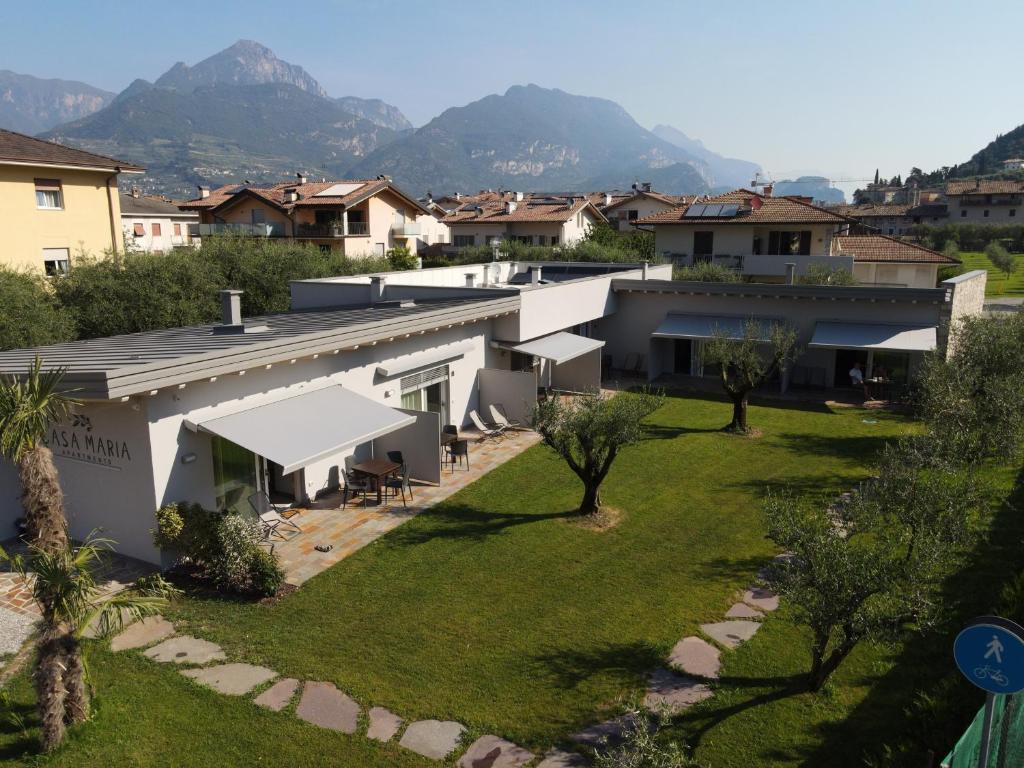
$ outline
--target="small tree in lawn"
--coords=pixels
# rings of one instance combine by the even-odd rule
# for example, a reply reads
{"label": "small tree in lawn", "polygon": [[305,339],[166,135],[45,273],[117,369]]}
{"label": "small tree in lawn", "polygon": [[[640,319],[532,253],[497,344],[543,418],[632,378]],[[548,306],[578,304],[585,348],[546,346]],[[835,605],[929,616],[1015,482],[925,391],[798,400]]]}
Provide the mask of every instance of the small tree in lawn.
{"label": "small tree in lawn", "polygon": [[796,329],[785,324],[772,322],[766,330],[760,321],[750,318],[744,324],[742,338],[734,339],[717,330],[714,335],[704,346],[703,359],[705,364],[718,366],[723,387],[733,403],[733,419],[724,430],[744,434],[749,432],[747,416],[749,394],[777,372],[785,368],[798,354]]}
{"label": "small tree in lawn", "polygon": [[538,404],[534,416],[534,426],[546,444],[562,457],[584,484],[584,495],[578,510],[580,515],[595,515],[601,510],[600,487],[621,448],[639,441],[643,433],[642,420],[660,407],[664,400],[663,394],[644,392],[624,392],[607,399],[595,392],[569,397],[556,396]]}
{"label": "small tree in lawn", "polygon": [[1009,253],[1003,245],[997,241],[993,240],[986,245],[984,252],[989,261],[1008,278],[1017,270],[1018,262],[1015,256]]}

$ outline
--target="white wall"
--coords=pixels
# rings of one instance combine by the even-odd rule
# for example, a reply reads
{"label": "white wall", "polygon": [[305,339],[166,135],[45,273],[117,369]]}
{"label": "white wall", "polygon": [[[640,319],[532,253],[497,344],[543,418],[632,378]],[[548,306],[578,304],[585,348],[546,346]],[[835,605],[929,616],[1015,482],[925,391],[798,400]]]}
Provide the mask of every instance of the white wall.
{"label": "white wall", "polygon": [[856,262],[852,273],[859,284],[870,285],[916,288],[936,288],[939,264],[893,264]]}
{"label": "white wall", "polygon": [[[146,216],[126,214],[122,214],[121,220],[124,232],[124,241],[128,249],[136,249],[151,252],[157,251],[162,252],[170,251],[174,247],[190,245],[191,241],[189,237],[189,224],[198,223],[199,219],[198,215],[186,218],[163,216]],[[138,237],[134,235],[135,224],[142,224],[144,234]],[[159,236],[153,236],[153,223],[159,224],[161,232]],[[176,223],[180,229],[180,235],[174,235],[174,227]]]}
{"label": "white wall", "polygon": [[760,236],[762,253],[766,255],[769,244],[769,236],[772,231],[811,231],[810,255],[829,255],[831,251],[831,241],[835,225],[780,224],[769,226],[759,226],[735,224],[722,225],[696,224],[675,224],[655,225],[655,253],[693,256],[693,233],[699,231],[710,231],[714,232],[713,253],[725,255],[752,255],[754,236]]}

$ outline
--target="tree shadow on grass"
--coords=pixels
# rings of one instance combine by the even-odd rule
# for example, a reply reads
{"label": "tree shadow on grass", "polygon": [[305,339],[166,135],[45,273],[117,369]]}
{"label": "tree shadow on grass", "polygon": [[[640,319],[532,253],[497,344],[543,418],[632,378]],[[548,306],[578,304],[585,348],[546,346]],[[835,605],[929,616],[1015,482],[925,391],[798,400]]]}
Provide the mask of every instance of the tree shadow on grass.
{"label": "tree shadow on grass", "polygon": [[574,688],[591,677],[611,674],[622,677],[638,679],[664,663],[663,654],[652,644],[640,642],[617,644],[605,644],[599,647],[580,649],[559,647],[533,656],[532,661],[538,668],[538,673],[554,678],[562,688]]}
{"label": "tree shadow on grass", "polygon": [[[749,404],[756,407],[767,408],[780,408],[786,410],[835,415],[835,410],[826,404],[824,395],[820,401],[813,399],[802,399],[783,397],[777,397],[762,391],[752,393],[749,399]],[[677,399],[700,400],[731,406],[732,402],[722,390],[714,391],[710,389],[681,387],[665,390],[666,397]]]}
{"label": "tree shadow on grass", "polygon": [[415,545],[438,539],[483,539],[518,526],[560,519],[570,519],[579,515],[576,509],[554,512],[496,512],[462,504],[451,504],[445,503],[432,508],[420,515],[420,521],[425,524],[415,526],[403,525],[393,531],[386,537],[380,540],[383,545],[395,548]]}
{"label": "tree shadow on grass", "polygon": [[893,438],[888,435],[866,435],[816,434],[805,432],[787,433],[777,433],[773,438],[793,453],[824,455],[863,463],[876,456],[881,444]]}
{"label": "tree shadow on grass", "polygon": [[34,732],[38,725],[38,718],[35,706],[29,703],[6,701],[0,701],[0,739],[5,742],[0,748],[0,761],[11,760],[30,755],[36,755],[39,751],[39,744]]}

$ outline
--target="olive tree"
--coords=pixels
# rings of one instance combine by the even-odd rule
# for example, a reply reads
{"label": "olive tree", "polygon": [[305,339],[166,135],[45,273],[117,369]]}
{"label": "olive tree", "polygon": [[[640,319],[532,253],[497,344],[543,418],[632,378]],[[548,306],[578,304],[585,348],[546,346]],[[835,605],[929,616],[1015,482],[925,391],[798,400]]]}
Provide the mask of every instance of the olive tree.
{"label": "olive tree", "polygon": [[625,392],[607,398],[596,392],[570,396],[555,396],[538,404],[534,416],[534,427],[541,436],[544,443],[562,457],[584,485],[584,493],[578,511],[582,515],[593,515],[601,510],[600,488],[620,450],[625,446],[638,442],[643,436],[642,420],[660,407],[665,399],[662,393],[640,392]]}
{"label": "olive tree", "polygon": [[744,322],[742,334],[739,338],[732,338],[720,329],[716,329],[712,338],[704,345],[703,358],[705,365],[718,366],[723,387],[733,404],[733,418],[724,430],[744,434],[749,432],[747,417],[749,393],[787,366],[798,356],[797,333],[794,328],[784,323],[772,322],[766,326],[757,320],[751,318]]}
{"label": "olive tree", "polygon": [[985,255],[991,263],[1009,278],[1018,268],[1018,262],[1015,256],[1007,251],[1005,247],[997,241],[993,240],[987,244],[984,250]]}

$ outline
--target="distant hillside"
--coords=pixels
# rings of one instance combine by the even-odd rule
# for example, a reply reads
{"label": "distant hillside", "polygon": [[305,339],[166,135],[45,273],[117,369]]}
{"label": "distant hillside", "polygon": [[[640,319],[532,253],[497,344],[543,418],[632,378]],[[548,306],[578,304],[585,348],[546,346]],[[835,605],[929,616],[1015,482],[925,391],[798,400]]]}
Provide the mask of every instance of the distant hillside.
{"label": "distant hillside", "polygon": [[418,193],[424,190],[469,191],[498,187],[525,190],[578,191],[628,185],[635,180],[654,180],[651,175],[659,170],[676,166],[671,173],[672,189],[656,186],[661,191],[677,193],[705,192],[709,188],[702,175],[706,168],[700,159],[645,130],[618,104],[604,99],[572,95],[559,90],[528,85],[511,87],[504,95],[491,95],[463,107],[450,108],[414,133],[379,149],[356,164],[350,172],[354,177],[389,173],[398,184]]}
{"label": "distant hillside", "polygon": [[288,178],[301,169],[316,175],[338,175],[359,159],[395,138],[395,132],[347,112],[336,102],[287,84],[201,86],[189,92],[134,84],[134,94],[118,98],[107,108],[84,119],[60,126],[44,135],[92,151],[138,162],[148,167],[147,177],[136,183],[171,195],[193,194],[196,182],[216,184],[249,179],[253,181]]}
{"label": "distant hillside", "polygon": [[752,179],[763,169],[755,162],[725,157],[706,148],[702,141],[691,138],[677,128],[667,125],[657,125],[651,130],[655,135],[672,144],[683,149],[706,163],[710,176],[708,183],[713,187],[727,187],[731,189],[741,187],[749,187]]}
{"label": "distant hillside", "polygon": [[65,122],[78,119],[101,109],[113,99],[114,94],[81,82],[56,79],[44,79],[0,69],[0,127],[28,134],[35,134]]}
{"label": "distant hillside", "polygon": [[816,203],[846,203],[845,195],[842,190],[832,187],[829,179],[817,176],[801,176],[794,180],[784,180],[775,182],[773,194],[781,196],[795,195],[812,197]]}
{"label": "distant hillside", "polygon": [[413,129],[413,125],[399,109],[379,99],[369,99],[350,96],[334,99],[344,110],[377,124],[395,131],[404,131]]}
{"label": "distant hillside", "polygon": [[949,175],[956,177],[995,174],[1003,171],[1003,161],[1012,158],[1024,158],[1024,125],[1020,125],[1009,132],[998,136],[985,147],[977,152],[967,161],[954,167]]}

